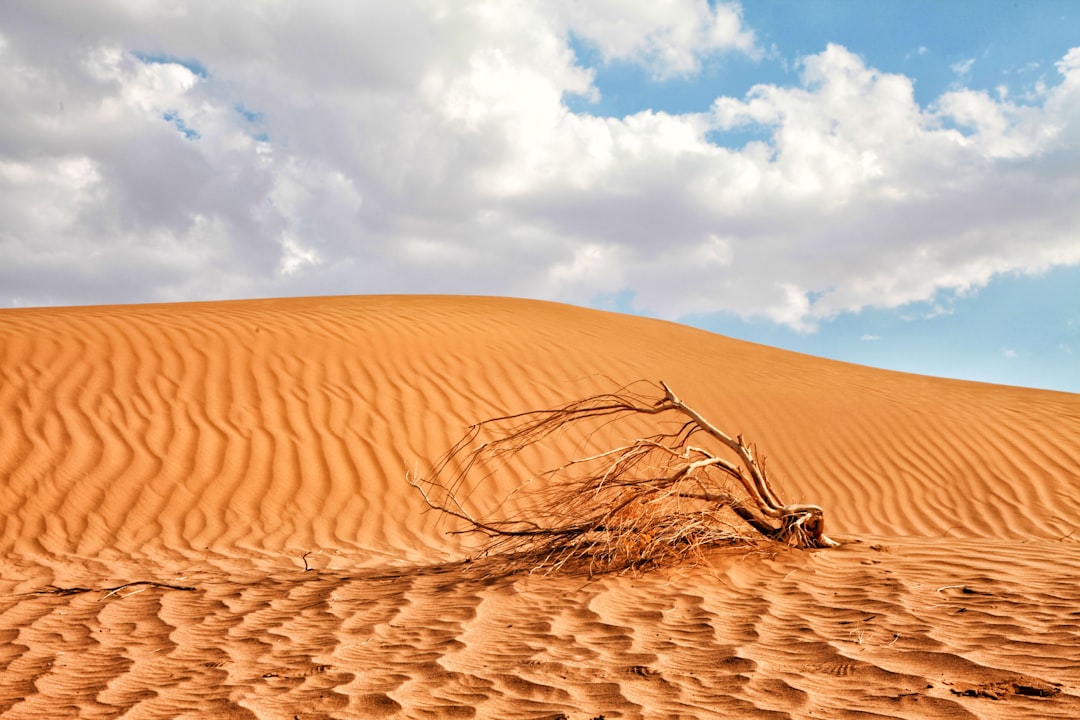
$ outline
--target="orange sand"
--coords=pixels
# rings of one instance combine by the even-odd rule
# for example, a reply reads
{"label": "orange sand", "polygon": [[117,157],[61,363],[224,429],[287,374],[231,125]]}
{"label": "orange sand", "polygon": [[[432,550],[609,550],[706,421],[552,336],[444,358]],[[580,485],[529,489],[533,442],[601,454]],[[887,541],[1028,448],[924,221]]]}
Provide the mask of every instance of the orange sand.
{"label": "orange sand", "polygon": [[[752,717],[775,718],[1080,718],[1080,395],[983,385],[875,370],[745,343],[670,323],[539,302],[488,298],[397,296],[0,311],[0,718],[172,718],[597,718]],[[555,405],[641,378],[664,381],[722,428],[752,440],[765,452],[784,499],[823,505],[830,535],[849,543],[835,551],[717,551],[707,565],[616,577],[524,576],[487,581],[455,564],[469,548],[422,506],[404,474],[437,458],[477,419]],[[503,476],[482,485],[472,500],[494,503],[521,479]]]}

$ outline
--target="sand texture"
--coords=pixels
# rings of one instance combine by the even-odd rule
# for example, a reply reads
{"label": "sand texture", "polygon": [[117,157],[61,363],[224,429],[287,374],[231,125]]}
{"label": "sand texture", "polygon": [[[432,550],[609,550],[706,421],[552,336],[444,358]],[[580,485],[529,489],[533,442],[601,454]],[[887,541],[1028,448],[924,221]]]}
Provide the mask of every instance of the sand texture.
{"label": "sand texture", "polygon": [[[670,323],[533,301],[486,298],[389,296],[0,311],[0,718],[12,718],[594,718],[1080,718],[1080,395],[967,383],[875,370],[745,343]],[[784,499],[824,506],[830,535],[846,543],[836,550],[800,551],[767,544],[711,552],[704,563],[593,578],[568,573],[489,576],[482,562],[463,563],[476,548],[423,506],[404,474],[434,462],[476,420],[555,405],[639,379],[666,381],[719,426],[758,443]],[[470,503],[489,508],[524,479],[509,471],[471,488]],[[540,459],[567,460],[584,446],[562,437]]]}

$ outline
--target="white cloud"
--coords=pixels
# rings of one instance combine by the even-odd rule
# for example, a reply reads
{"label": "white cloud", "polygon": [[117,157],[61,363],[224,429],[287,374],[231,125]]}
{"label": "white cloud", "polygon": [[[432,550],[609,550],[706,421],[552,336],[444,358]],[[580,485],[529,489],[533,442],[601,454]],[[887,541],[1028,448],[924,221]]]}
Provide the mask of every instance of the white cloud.
{"label": "white cloud", "polygon": [[967,58],[950,64],[951,70],[962,79],[970,75],[972,69],[975,63],[975,58]]}
{"label": "white cloud", "polygon": [[862,334],[860,340],[869,342],[876,341],[881,339],[881,335],[869,334]]}
{"label": "white cloud", "polygon": [[[593,70],[580,66],[571,48],[571,34],[595,44],[607,59],[641,63],[659,77],[693,74],[710,52],[757,52],[734,6],[685,0],[658,14],[648,3],[567,3],[423,0],[387,4],[372,1],[300,5],[220,3],[75,5],[44,2],[0,8],[0,92],[7,106],[0,127],[0,289],[23,304],[166,300],[312,293],[443,292],[509,294],[588,303],[601,296],[633,292],[635,306],[665,317],[720,310],[770,319],[805,332],[837,313],[939,299],[980,287],[1001,272],[1031,272],[1080,261],[1080,48],[1056,64],[1061,80],[1023,103],[959,88],[926,107],[915,102],[911,78],[879,71],[836,44],[801,60],[796,85],[758,85],[743,98],[719,98],[706,113],[676,114],[655,110],[614,119],[569,110],[567,96],[596,96]],[[767,140],[724,148],[710,140],[747,130]]]}
{"label": "white cloud", "polygon": [[722,2],[712,6],[705,0],[671,0],[667,2],[640,2],[636,0],[591,0],[587,2],[570,0],[564,4],[569,25],[575,34],[598,47],[605,60],[627,60],[640,63],[650,68],[655,78],[660,79],[693,74],[700,69],[702,57],[721,51],[735,50],[745,53],[757,54],[753,32],[742,26],[740,6]]}

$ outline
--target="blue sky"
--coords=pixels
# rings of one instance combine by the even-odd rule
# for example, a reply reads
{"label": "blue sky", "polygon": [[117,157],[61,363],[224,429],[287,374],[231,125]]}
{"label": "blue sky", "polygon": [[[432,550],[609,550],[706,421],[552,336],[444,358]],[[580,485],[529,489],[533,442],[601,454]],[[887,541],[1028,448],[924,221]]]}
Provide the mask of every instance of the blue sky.
{"label": "blue sky", "polygon": [[702,315],[683,318],[686,323],[726,335],[824,357],[907,372],[987,382],[1080,392],[1080,360],[1074,354],[1080,347],[1080,274],[1076,268],[1058,268],[1041,274],[1001,277],[968,297],[944,296],[939,303],[913,304],[900,310],[871,310],[839,316],[813,333],[797,333],[779,324],[747,322],[731,315]]}
{"label": "blue sky", "polygon": [[[742,97],[756,84],[796,84],[798,59],[834,42],[857,52],[873,67],[913,78],[915,101],[928,106],[948,90],[960,87],[1022,98],[1034,94],[1040,84],[1055,83],[1053,64],[1080,42],[1080,2],[949,1],[861,2],[857,0],[801,3],[767,0],[742,5],[743,20],[754,30],[763,49],[762,58],[728,55],[713,58],[693,77],[654,81],[646,68],[631,62],[604,63],[587,43],[575,42],[577,54],[597,63],[596,83],[602,98],[593,104],[580,98],[571,107],[616,118],[651,108],[679,112],[705,112],[718,95]],[[1006,273],[995,277],[986,287],[963,294],[939,293],[930,300],[887,310],[872,309],[839,315],[811,333],[798,332],[783,324],[743,319],[733,313],[695,313],[678,318],[687,324],[752,341],[846,361],[909,372],[1007,384],[1080,391],[1080,265],[1031,274]],[[767,127],[715,134],[710,138],[718,144],[737,146],[769,136]],[[606,299],[610,306],[634,313],[632,293]]]}
{"label": "blue sky", "polygon": [[[915,99],[923,105],[931,103],[952,86],[991,91],[1003,85],[1016,94],[1031,91],[1038,81],[1054,82],[1053,64],[1080,41],[1080,7],[1070,0],[1019,2],[1012,0],[987,0],[978,3],[959,0],[855,0],[795,2],[788,0],[765,0],[741,5],[743,21],[755,32],[763,54],[760,58],[729,54],[709,58],[698,75],[653,83],[647,70],[632,62],[599,63],[596,82],[603,95],[600,103],[578,105],[592,112],[620,116],[650,108],[662,108],[674,112],[705,111],[717,95],[741,96],[758,83],[796,84],[798,58],[821,51],[829,42],[842,45],[862,56],[869,65],[886,72],[904,73],[915,80]],[[601,58],[587,42],[578,42],[575,49],[593,63]]]}
{"label": "blue sky", "polygon": [[7,105],[0,131],[0,307],[172,301],[325,294],[458,293],[542,298],[669,319],[741,338],[828,357],[912,372],[1080,392],[1080,118],[1080,4],[1072,2],[767,2],[518,0],[514,3],[335,0],[309,4],[188,2],[182,7],[152,0],[94,5],[45,0],[0,6],[0,91]]}

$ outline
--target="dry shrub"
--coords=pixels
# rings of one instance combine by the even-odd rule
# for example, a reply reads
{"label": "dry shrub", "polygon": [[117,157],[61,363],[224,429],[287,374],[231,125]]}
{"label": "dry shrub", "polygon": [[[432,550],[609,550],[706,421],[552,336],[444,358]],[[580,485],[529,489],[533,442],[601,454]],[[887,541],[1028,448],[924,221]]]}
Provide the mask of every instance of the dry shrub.
{"label": "dry shrub", "polygon": [[[640,383],[655,392],[648,395],[629,386],[549,409],[495,418],[478,423],[424,476],[408,477],[429,507],[465,522],[455,533],[476,533],[486,538],[480,556],[500,557],[510,570],[571,569],[592,573],[670,565],[714,547],[751,543],[761,538],[803,548],[831,547],[838,544],[824,535],[823,512],[819,506],[780,503],[754,447],[720,431],[663,384]],[[558,433],[583,429],[591,434],[599,427],[641,416],[654,416],[663,429],[600,453],[572,460],[524,481],[511,495],[518,510],[506,517],[507,501],[483,516],[474,515],[464,504],[466,481],[476,474],[487,476],[506,467],[506,461]],[[719,445],[729,457],[723,457],[711,446]]]}

